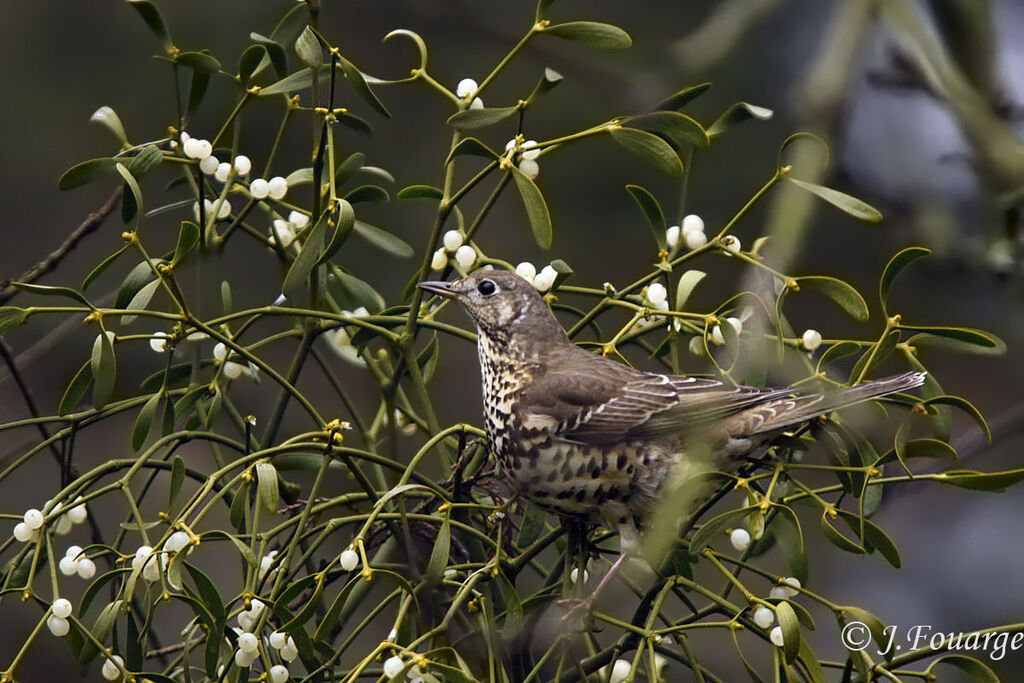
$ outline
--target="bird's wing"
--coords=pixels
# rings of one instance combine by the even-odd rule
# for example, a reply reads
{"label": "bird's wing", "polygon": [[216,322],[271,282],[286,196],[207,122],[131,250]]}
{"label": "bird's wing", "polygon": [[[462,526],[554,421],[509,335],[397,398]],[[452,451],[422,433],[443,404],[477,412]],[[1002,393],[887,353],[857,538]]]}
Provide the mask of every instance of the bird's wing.
{"label": "bird's wing", "polygon": [[710,379],[637,372],[612,361],[576,365],[571,363],[535,378],[524,397],[524,409],[528,414],[556,419],[564,439],[589,443],[605,443],[632,437],[643,438],[673,433],[710,424],[767,401],[794,394],[791,390],[732,386]]}

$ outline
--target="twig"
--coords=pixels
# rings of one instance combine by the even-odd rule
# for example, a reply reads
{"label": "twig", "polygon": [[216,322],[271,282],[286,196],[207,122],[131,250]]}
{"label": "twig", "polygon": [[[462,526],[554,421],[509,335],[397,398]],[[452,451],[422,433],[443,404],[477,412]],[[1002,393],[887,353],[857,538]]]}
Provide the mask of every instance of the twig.
{"label": "twig", "polygon": [[[123,191],[123,187],[118,187],[101,207],[89,215],[65,240],[58,248],[41,261],[20,276],[18,282],[33,283],[56,268],[59,264],[78,244],[87,235],[97,230],[117,206]],[[18,293],[17,289],[11,288],[12,278],[6,278],[0,282],[0,305],[4,305]]]}

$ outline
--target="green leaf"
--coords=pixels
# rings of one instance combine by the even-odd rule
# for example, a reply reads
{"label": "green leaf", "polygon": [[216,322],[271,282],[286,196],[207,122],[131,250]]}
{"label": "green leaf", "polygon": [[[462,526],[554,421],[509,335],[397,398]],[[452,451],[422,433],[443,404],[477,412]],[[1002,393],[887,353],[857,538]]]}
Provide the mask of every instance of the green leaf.
{"label": "green leaf", "polygon": [[518,168],[512,167],[511,171],[514,180],[523,202],[535,241],[543,250],[551,247],[553,237],[551,220],[549,210],[542,194],[535,182],[524,174]]}
{"label": "green leaf", "polygon": [[345,58],[338,56],[337,61],[344,74],[356,91],[372,108],[385,117],[390,118],[391,114],[388,110],[373,92],[367,83],[361,71]]}
{"label": "green leaf", "polygon": [[86,361],[72,379],[65,391],[58,407],[58,415],[62,416],[70,414],[81,402],[93,379],[91,368],[91,361]]}
{"label": "green leaf", "polygon": [[855,534],[861,537],[861,524],[863,524],[863,535],[861,539],[865,547],[869,551],[877,550],[894,568],[901,568],[901,558],[897,547],[888,535],[879,527],[870,520],[863,519],[858,515],[848,511],[837,508],[837,512]]}
{"label": "green leaf", "polygon": [[444,571],[448,565],[449,559],[451,542],[450,515],[445,515],[436,538],[428,564],[424,579],[424,584],[429,587],[437,584],[440,580]]}
{"label": "green leaf", "polygon": [[808,286],[823,293],[837,303],[854,319],[860,321],[866,321],[869,316],[867,305],[864,299],[856,289],[847,283],[832,277],[822,276],[808,276],[796,278],[800,287]]}
{"label": "green leaf", "polygon": [[876,209],[861,200],[834,189],[800,180],[787,176],[788,181],[808,191],[852,216],[867,222],[876,223],[882,221],[882,214]]}
{"label": "green leaf", "polygon": [[[304,69],[290,75],[283,77],[278,81],[270,85],[260,89],[258,96],[264,97],[291,93],[297,91],[308,89],[312,86],[314,69]],[[331,65],[323,65],[314,71],[319,77],[328,76],[331,70]]]}
{"label": "green leaf", "polygon": [[97,158],[78,163],[66,171],[59,179],[57,187],[61,190],[69,190],[89,183],[97,179],[115,177],[115,166],[119,160],[111,158]]}
{"label": "green leaf", "polygon": [[819,367],[823,367],[840,359],[854,355],[860,351],[861,345],[855,342],[847,341],[843,341],[832,345],[821,355],[818,364]]}
{"label": "green leaf", "polygon": [[[104,643],[109,638],[124,600],[118,599],[106,605],[97,618],[90,631],[96,642]],[[78,660],[82,663],[88,663],[98,654],[98,650],[92,639],[87,639]]]}
{"label": "green leaf", "polygon": [[140,178],[148,173],[160,164],[163,160],[163,156],[158,146],[154,144],[149,144],[142,148],[135,156],[131,158],[128,169],[135,178]]}
{"label": "green leaf", "polygon": [[401,189],[396,196],[399,199],[424,199],[439,200],[443,198],[443,192],[439,189],[431,186],[423,185],[414,185]]}
{"label": "green leaf", "polygon": [[960,409],[973,419],[981,429],[985,435],[988,442],[991,443],[992,438],[990,430],[984,418],[980,412],[972,403],[960,397],[947,395],[930,398],[924,401],[925,406],[944,405],[952,406]]}
{"label": "green leaf", "polygon": [[255,568],[259,568],[259,562],[250,547],[238,537],[221,530],[212,530],[203,535],[204,540],[207,538],[215,538],[222,537],[228,540],[232,543],[249,566]]}
{"label": "green leaf", "polygon": [[200,232],[199,228],[196,224],[189,221],[183,221],[180,230],[173,258],[171,264],[172,268],[176,267],[182,263],[185,259],[198,244],[200,236]]}
{"label": "green leaf", "polygon": [[191,577],[196,587],[200,601],[218,624],[223,624],[226,620],[227,614],[222,600],[213,581],[199,568],[186,561],[185,566]]}
{"label": "green leaf", "polygon": [[827,539],[837,547],[844,551],[856,554],[864,554],[867,552],[865,548],[855,543],[837,530],[828,518],[828,514],[823,512],[821,519],[821,525]]}
{"label": "green leaf", "polygon": [[632,40],[627,32],[616,26],[604,23],[587,21],[577,21],[552,25],[543,28],[543,33],[550,34],[565,39],[570,40],[594,47],[609,49],[623,49],[632,46]]}
{"label": "green leaf", "polygon": [[911,263],[928,255],[932,252],[928,249],[917,247],[911,247],[902,250],[895,255],[888,263],[883,271],[879,286],[879,296],[884,310],[887,305],[887,300],[889,291],[897,275]]}
{"label": "green leaf", "polygon": [[217,59],[207,52],[200,52],[193,51],[179,53],[174,60],[177,63],[192,69],[196,72],[208,75],[218,73],[221,69],[221,64]]}
{"label": "green leaf", "polygon": [[286,297],[296,301],[300,300],[302,293],[306,291],[310,276],[324,249],[324,240],[329,214],[325,212],[309,231],[303,243],[299,254],[293,261],[285,277],[282,287],[282,291]]}
{"label": "green leaf", "polygon": [[131,443],[133,451],[139,451],[148,436],[154,416],[162,395],[161,393],[154,393],[146,402],[143,406],[138,415],[133,428],[131,436]]}
{"label": "green leaf", "polygon": [[123,124],[113,108],[103,105],[90,116],[90,122],[96,123],[108,129],[117,139],[123,148],[130,146]]}
{"label": "green leaf", "polygon": [[788,601],[784,600],[775,605],[775,613],[783,634],[783,651],[786,662],[791,664],[795,659],[800,648],[800,624],[796,614]]}
{"label": "green leaf", "polygon": [[273,464],[266,462],[261,462],[256,464],[256,468],[259,490],[259,496],[264,505],[265,509],[272,514],[277,514],[279,503],[279,488],[277,471]]}
{"label": "green leaf", "polygon": [[675,175],[680,175],[683,171],[683,166],[676,151],[666,142],[656,135],[641,130],[619,126],[609,127],[609,133],[616,142],[628,150],[648,160],[666,172]]}
{"label": "green leaf", "polygon": [[[128,311],[145,311],[160,284],[160,280],[153,280],[138,291],[126,307]],[[133,322],[138,316],[125,314],[121,316],[121,325],[127,325]]]}
{"label": "green leaf", "polygon": [[534,102],[537,98],[553,89],[562,82],[563,76],[555,70],[546,67],[542,77],[527,99],[528,104]]}
{"label": "green leaf", "polygon": [[[135,178],[125,165],[120,163],[116,163],[115,168],[125,181],[126,188],[129,192],[122,198],[122,215],[126,224],[138,214],[142,214],[142,207],[143,207],[141,190]],[[127,200],[130,196],[134,201],[134,209]]]}
{"label": "green leaf", "polygon": [[323,52],[321,44],[315,33],[311,27],[307,25],[299,36],[295,43],[295,50],[300,59],[308,66],[314,68],[320,66],[323,62]]}
{"label": "green leaf", "polygon": [[481,128],[492,125],[508,118],[518,111],[518,107],[469,109],[460,111],[448,118],[447,122],[458,130],[469,130]]}
{"label": "green leaf", "polygon": [[340,305],[352,309],[363,306],[372,312],[380,311],[384,306],[384,299],[371,285],[359,278],[339,268],[334,268],[333,272],[335,279],[329,282],[337,286]]}
{"label": "green leaf", "polygon": [[414,250],[407,242],[396,236],[377,227],[360,220],[355,220],[354,225],[355,233],[376,247],[399,258],[409,258],[414,254]]}
{"label": "green leaf", "polygon": [[344,243],[353,230],[355,222],[355,216],[354,209],[348,201],[341,199],[338,203],[338,210],[335,217],[336,225],[330,240],[317,261],[317,265],[327,262],[340,248]]}
{"label": "green leaf", "polygon": [[71,298],[91,308],[93,307],[82,294],[70,288],[64,287],[39,285],[19,282],[12,282],[11,284],[20,290],[40,295],[49,296],[63,296]]}
{"label": "green leaf", "polygon": [[114,389],[116,381],[116,360],[112,343],[106,332],[102,330],[94,342],[90,365],[94,383],[93,394],[93,404],[98,410],[107,404]]}
{"label": "green leaf", "polygon": [[904,330],[927,333],[923,336],[919,335],[912,338],[919,342],[923,340],[927,344],[927,335],[944,338],[962,343],[953,348],[974,348],[976,353],[980,347],[983,353],[1003,354],[1006,349],[1006,344],[999,338],[979,330],[964,328],[925,326],[915,326],[900,324],[899,327]]}
{"label": "green leaf", "polygon": [[83,292],[111,265],[112,265],[123,252],[127,250],[129,245],[126,244],[118,250],[106,258],[87,275],[81,286]]}
{"label": "green leaf", "polygon": [[197,111],[204,98],[208,88],[211,76],[211,72],[200,68],[193,68],[186,110],[186,113],[189,117]]}
{"label": "green leaf", "polygon": [[680,278],[677,285],[675,304],[675,308],[678,312],[684,310],[686,304],[694,289],[705,277],[707,273],[697,270],[687,270]]}
{"label": "green leaf", "polygon": [[936,478],[940,482],[972,490],[992,492],[1000,492],[1011,486],[1024,480],[1024,469],[1018,469],[999,472],[988,473],[969,470],[951,470],[943,473]]}
{"label": "green leaf", "polygon": [[691,556],[695,556],[716,538],[723,535],[726,529],[737,525],[750,513],[759,509],[756,505],[722,513],[702,524],[694,534],[690,542],[689,551]]}
{"label": "green leaf", "polygon": [[964,655],[950,654],[942,657],[933,662],[928,668],[929,675],[935,667],[941,665],[951,666],[960,670],[978,683],[1000,683],[1000,679],[997,674],[982,661]]}
{"label": "green leaf", "polygon": [[139,290],[143,288],[150,280],[153,276],[153,271],[149,264],[145,261],[140,261],[129,273],[125,278],[118,290],[114,303],[114,308],[125,308],[128,304],[135,296]]}
{"label": "green leaf", "polygon": [[657,111],[652,113],[632,117],[626,120],[625,124],[646,130],[662,133],[674,142],[678,147],[683,148],[690,145],[700,148],[707,147],[710,141],[707,133],[699,123],[690,117],[675,111]]}
{"label": "green leaf", "polygon": [[683,89],[666,99],[655,108],[661,110],[677,110],[681,108],[704,93],[711,87],[711,83],[705,83],[694,86],[691,86]]}
{"label": "green leaf", "polygon": [[172,509],[175,500],[183,484],[185,475],[185,466],[184,461],[180,455],[176,455],[172,461],[171,477],[169,485],[168,510]]}
{"label": "green leaf", "polygon": [[244,527],[245,519],[245,514],[248,503],[249,492],[247,484],[242,484],[234,494],[232,498],[229,510],[229,522],[235,528],[240,530]]}
{"label": "green leaf", "polygon": [[888,642],[885,626],[882,621],[869,611],[857,607],[847,606],[838,607],[839,622],[845,625],[853,621],[859,622],[867,626],[875,643],[880,645]]}
{"label": "green leaf", "polygon": [[172,43],[169,32],[163,19],[159,11],[155,5],[148,0],[128,0],[129,4],[138,12],[150,30],[159,40],[161,45],[165,50],[171,47]]}
{"label": "green leaf", "polygon": [[736,125],[752,119],[761,120],[770,120],[775,113],[770,109],[740,101],[732,106],[716,119],[714,123],[706,129],[708,136],[713,137],[721,134]]}
{"label": "green leaf", "polygon": [[459,156],[469,155],[487,158],[493,160],[497,159],[500,156],[485,144],[477,139],[472,137],[466,137],[459,141],[459,143],[454,147],[445,161],[445,165],[449,164],[453,159]]}
{"label": "green leaf", "polygon": [[352,190],[346,194],[344,198],[348,203],[352,204],[360,202],[387,201],[391,198],[385,189],[376,185],[363,185]]}
{"label": "green leaf", "polygon": [[656,198],[646,189],[638,185],[629,184],[624,187],[638,205],[645,215],[660,250],[666,248],[666,221],[662,210]]}
{"label": "green leaf", "polygon": [[364,119],[350,112],[344,111],[338,111],[335,115],[340,123],[357,132],[367,135],[371,135],[373,131],[372,126]]}
{"label": "green leaf", "polygon": [[24,323],[29,314],[22,308],[8,306],[4,306],[0,308],[0,335],[3,335],[4,332],[15,327],[19,326]]}
{"label": "green leaf", "polygon": [[284,78],[288,71],[287,58],[286,52],[282,44],[276,40],[267,37],[253,31],[250,35],[250,39],[264,47],[271,62],[279,78]]}
{"label": "green leaf", "polygon": [[871,347],[867,348],[854,366],[850,376],[852,378],[867,377],[874,368],[878,366],[891,356],[896,347],[900,337],[900,332],[897,330],[893,330],[883,339]]}
{"label": "green leaf", "polygon": [[544,530],[546,519],[546,514],[543,509],[532,503],[526,502],[523,517],[518,536],[516,540],[516,546],[521,549],[525,549],[538,539]]}
{"label": "green leaf", "polygon": [[[921,457],[954,460],[958,457],[956,450],[946,442],[937,439],[922,438],[909,441],[902,446],[900,453],[904,460]],[[878,458],[874,465],[879,466],[897,460],[897,455],[895,449],[891,449]]]}
{"label": "green leaf", "polygon": [[261,71],[269,64],[269,59],[265,47],[261,45],[250,45],[242,54],[239,60],[238,73],[238,79],[241,86],[247,89],[250,85],[251,79]]}

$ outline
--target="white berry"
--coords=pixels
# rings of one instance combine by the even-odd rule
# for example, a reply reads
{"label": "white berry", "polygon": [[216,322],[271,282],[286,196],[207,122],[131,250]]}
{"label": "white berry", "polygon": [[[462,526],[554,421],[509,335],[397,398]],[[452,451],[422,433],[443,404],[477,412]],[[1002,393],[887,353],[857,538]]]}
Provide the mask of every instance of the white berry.
{"label": "white berry", "polygon": [[537,274],[536,266],[529,262],[521,262],[516,267],[515,271],[517,275],[532,283]]}
{"label": "white berry", "polygon": [[673,249],[678,245],[681,232],[680,226],[674,225],[667,228],[666,233],[666,242],[669,249]]}
{"label": "white berry", "polygon": [[65,535],[71,531],[73,523],[67,514],[59,516],[54,528],[57,535]]}
{"label": "white berry", "polygon": [[746,529],[738,528],[732,531],[730,535],[730,541],[734,548],[739,551],[744,551],[748,549],[750,545],[751,539],[749,532]]}
{"label": "white berry", "polygon": [[447,254],[443,248],[437,250],[432,254],[431,265],[432,270],[442,270],[448,263]]}
{"label": "white berry", "polygon": [[699,216],[695,214],[689,214],[683,218],[681,226],[684,233],[692,231],[704,233],[705,229],[705,225],[703,219]]}
{"label": "white berry", "polygon": [[742,245],[739,239],[732,235],[726,235],[721,239],[722,246],[727,250],[733,252],[740,252]]}
{"label": "white berry", "polygon": [[535,140],[526,140],[521,147],[522,152],[521,153],[522,159],[532,161],[536,160],[540,155],[541,150],[537,148],[538,144]]}
{"label": "white berry", "polygon": [[211,175],[215,173],[218,168],[220,163],[216,156],[211,155],[201,160],[199,164],[199,167],[202,172],[207,175]]}
{"label": "white berry", "polygon": [[52,616],[47,619],[47,627],[54,636],[61,637],[66,636],[70,629],[70,624],[67,619],[54,616]]}
{"label": "white berry", "polygon": [[221,162],[214,171],[214,176],[216,180],[222,183],[227,182],[231,172],[232,166],[229,162]]}
{"label": "white berry", "polygon": [[237,155],[233,161],[234,171],[239,175],[245,175],[249,173],[251,169],[251,160],[246,155]]}
{"label": "white berry", "polygon": [[158,353],[164,353],[167,349],[167,341],[168,335],[164,332],[158,331],[153,334],[153,338],[150,339],[149,343],[152,350]]}
{"label": "white berry", "polygon": [[261,178],[252,180],[250,184],[249,190],[252,197],[259,200],[266,198],[268,195],[270,190],[268,181]]}
{"label": "white berry", "polygon": [[696,230],[684,231],[684,239],[687,249],[694,250],[704,246],[707,242],[707,239],[704,233]]}
{"label": "white berry", "polygon": [[535,161],[523,158],[523,160],[519,162],[518,168],[527,178],[534,179],[539,175],[539,164]]}
{"label": "white berry", "polygon": [[183,141],[182,149],[187,157],[197,159],[202,158],[204,149],[204,147],[201,140],[197,138],[188,138]]}
{"label": "white berry", "polygon": [[37,535],[35,531],[31,529],[23,522],[19,522],[14,526],[13,535],[16,540],[23,543],[28,541]]}
{"label": "white berry", "polygon": [[770,627],[774,622],[775,618],[774,613],[771,609],[765,606],[760,606],[754,611],[753,620],[757,626],[763,629]]}
{"label": "white berry", "polygon": [[78,572],[79,561],[71,557],[64,557],[58,562],[58,567],[61,573],[66,576],[70,576]]}
{"label": "white berry", "polygon": [[164,544],[164,548],[175,553],[180,551],[190,544],[191,539],[188,533],[184,531],[177,531],[172,534]]}
{"label": "white berry", "polygon": [[42,527],[44,520],[43,513],[37,509],[33,508],[26,511],[23,516],[23,521],[30,531],[34,531]]}
{"label": "white berry", "polygon": [[280,176],[275,176],[268,181],[268,188],[269,196],[274,199],[277,200],[283,199],[287,193],[288,187],[286,179]]}
{"label": "white berry", "polygon": [[703,356],[706,351],[703,338],[698,336],[696,336],[691,338],[688,346],[691,353],[696,356]]}
{"label": "white berry", "polygon": [[632,666],[629,661],[622,659],[618,659],[613,663],[611,675],[609,679],[610,683],[621,683],[628,678],[632,670]]}
{"label": "white berry", "polygon": [[801,335],[801,345],[808,351],[814,351],[822,344],[822,335],[816,330],[812,329],[808,329]]}
{"label": "white berry", "polygon": [[96,567],[94,562],[88,558],[82,558],[78,560],[77,572],[80,578],[88,580],[94,576],[96,572]]}
{"label": "white berry", "polygon": [[287,667],[280,665],[274,665],[269,672],[269,676],[271,683],[284,683],[289,679],[290,675]]}
{"label": "white berry", "polygon": [[247,652],[240,649],[235,652],[234,661],[239,668],[247,668],[255,661],[258,656],[258,651]]}
{"label": "white berry", "polygon": [[243,633],[238,638],[238,646],[241,651],[248,653],[256,652],[258,648],[258,639],[253,633]]}
{"label": "white berry", "polygon": [[71,602],[65,598],[59,598],[53,602],[51,606],[51,611],[53,615],[59,618],[64,619],[68,618],[71,614],[73,610]]}
{"label": "white berry", "polygon": [[483,109],[484,105],[483,100],[479,97],[475,97],[471,103],[469,108],[472,110],[476,110]]}
{"label": "white berry", "polygon": [[[570,582],[575,584],[576,583],[580,583],[579,579],[580,577],[578,568],[574,567],[570,573]],[[586,583],[589,579],[589,572],[584,569],[582,575],[582,583]]]}
{"label": "white berry", "polygon": [[308,215],[299,211],[292,210],[288,216],[288,222],[296,228],[300,230],[308,225],[310,218]]}
{"label": "white berry", "polygon": [[340,555],[340,565],[344,571],[353,571],[359,564],[359,555],[354,549],[348,548]]}
{"label": "white berry", "polygon": [[393,656],[386,660],[383,665],[383,671],[385,676],[389,678],[394,678],[404,669],[404,661],[398,656]]}
{"label": "white berry", "polygon": [[121,675],[121,669],[124,665],[124,661],[122,657],[118,655],[114,655],[105,661],[102,667],[102,674],[105,679],[110,680],[117,680]]}
{"label": "white berry", "polygon": [[450,230],[444,233],[442,240],[444,247],[447,251],[454,251],[462,245],[464,241],[463,235],[458,230]]}
{"label": "white berry", "polygon": [[477,257],[476,251],[470,245],[461,245],[455,252],[454,257],[459,267],[464,271],[468,271],[476,261]]}
{"label": "white berry", "polygon": [[769,634],[769,638],[771,642],[775,645],[779,647],[784,647],[784,639],[781,627],[777,626],[772,628]]}
{"label": "white berry", "polygon": [[287,643],[287,634],[279,631],[273,631],[269,637],[269,644],[275,649],[279,650],[285,647]]}
{"label": "white berry", "polygon": [[786,591],[788,597],[796,596],[799,592],[799,590],[802,586],[801,582],[795,577],[788,577],[783,579],[782,583],[785,584],[781,587]]}
{"label": "white berry", "polygon": [[470,78],[464,78],[458,82],[456,90],[457,97],[464,98],[477,91],[478,87],[477,82]]}
{"label": "white berry", "polygon": [[[85,521],[88,515],[87,508],[85,503],[78,503],[67,513],[71,520],[75,524],[79,524]],[[81,500],[81,495],[76,499],[76,503]]]}
{"label": "white berry", "polygon": [[534,285],[537,290],[541,292],[544,292],[550,289],[553,285],[558,273],[551,265],[546,265],[536,277],[534,281]]}
{"label": "white berry", "polygon": [[656,306],[667,301],[667,290],[661,283],[655,282],[648,286],[646,296],[649,301]]}

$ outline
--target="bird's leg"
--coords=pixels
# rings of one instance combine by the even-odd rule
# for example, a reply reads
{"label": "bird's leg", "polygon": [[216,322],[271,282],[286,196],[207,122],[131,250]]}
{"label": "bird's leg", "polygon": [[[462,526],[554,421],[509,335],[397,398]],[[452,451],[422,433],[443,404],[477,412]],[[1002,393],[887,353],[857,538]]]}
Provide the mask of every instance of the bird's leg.
{"label": "bird's leg", "polygon": [[619,573],[629,557],[634,554],[639,544],[639,534],[630,516],[623,516],[618,519],[618,527],[620,538],[620,553],[593,591],[589,592],[586,598],[567,599],[559,601],[559,605],[569,607],[568,611],[562,618],[563,622],[571,621],[577,618],[589,615],[598,598],[611,583]]}

